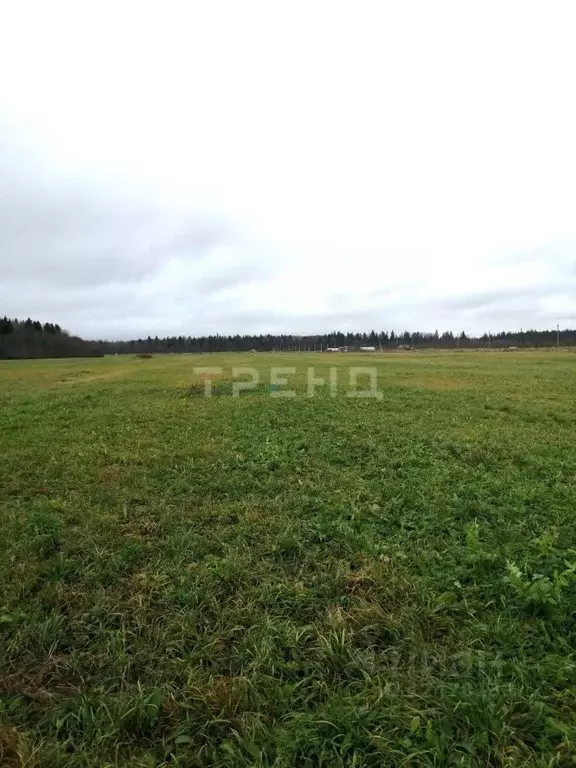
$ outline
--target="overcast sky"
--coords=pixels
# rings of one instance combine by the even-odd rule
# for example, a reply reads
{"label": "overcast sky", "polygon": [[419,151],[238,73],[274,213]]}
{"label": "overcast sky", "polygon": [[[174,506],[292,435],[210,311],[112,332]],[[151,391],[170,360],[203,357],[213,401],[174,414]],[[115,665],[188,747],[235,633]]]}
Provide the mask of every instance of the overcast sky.
{"label": "overcast sky", "polygon": [[136,336],[281,331],[298,333],[343,330],[446,330],[476,332],[576,325],[576,3],[547,0],[407,0],[340,2],[333,0],[160,2],[0,0],[0,313],[55,322],[87,338],[128,338]]}

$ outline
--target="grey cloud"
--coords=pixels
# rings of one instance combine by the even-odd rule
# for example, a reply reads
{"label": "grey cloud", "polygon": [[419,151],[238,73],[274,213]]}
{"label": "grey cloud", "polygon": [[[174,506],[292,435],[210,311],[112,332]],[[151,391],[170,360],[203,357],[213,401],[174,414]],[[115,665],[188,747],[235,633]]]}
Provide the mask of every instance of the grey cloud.
{"label": "grey cloud", "polygon": [[[432,332],[436,329],[482,333],[492,329],[542,328],[553,327],[557,322],[573,327],[576,321],[576,282],[568,283],[560,271],[557,280],[545,285],[499,289],[444,299],[435,296],[414,300],[405,288],[398,292],[393,290],[381,292],[382,303],[376,306],[366,298],[372,300],[378,292],[371,291],[355,297],[348,296],[338,310],[336,302],[328,303],[328,310],[316,313],[298,314],[290,310],[289,306],[271,311],[253,310],[237,311],[231,306],[219,314],[213,329],[223,332],[240,328],[251,333],[283,332],[296,334],[317,333],[329,333],[333,330],[360,332],[372,330],[416,330]],[[541,305],[542,300],[551,296],[560,297],[569,295],[574,298],[575,310],[572,314],[553,312]]]}
{"label": "grey cloud", "polygon": [[327,312],[296,314],[287,309],[270,311],[256,310],[236,311],[232,305],[228,311],[221,312],[217,319],[220,331],[234,333],[236,328],[242,328],[243,332],[260,334],[273,333],[303,334],[326,333],[336,330],[357,332],[390,328],[390,315],[384,310],[364,309],[359,305],[355,310],[341,311],[331,310]]}
{"label": "grey cloud", "polygon": [[455,297],[448,297],[442,300],[436,299],[432,302],[438,310],[446,313],[455,310],[461,310],[468,312],[489,311],[496,307],[504,308],[511,303],[516,306],[520,303],[524,303],[528,306],[534,302],[548,296],[552,296],[564,293],[568,290],[576,291],[576,280],[559,278],[557,282],[523,287],[505,288]]}
{"label": "grey cloud", "polygon": [[262,280],[273,275],[273,271],[269,267],[260,266],[256,269],[253,265],[247,264],[242,265],[240,264],[225,268],[220,272],[213,274],[204,275],[195,280],[195,288],[199,293],[213,295],[258,280]]}
{"label": "grey cloud", "polygon": [[[167,309],[181,308],[183,321],[189,324],[190,305],[194,306],[227,289],[255,279],[262,279],[269,272],[250,263],[226,265],[214,254],[223,248],[243,248],[243,235],[227,217],[216,212],[161,208],[136,191],[123,195],[101,184],[82,182],[48,170],[39,161],[21,152],[0,125],[0,301],[2,313],[60,322],[70,330],[90,337],[100,335],[102,330],[116,338],[147,325],[147,332],[155,333],[158,319],[165,319]],[[186,264],[182,284],[172,286],[172,295],[154,295],[154,282],[171,263]]]}
{"label": "grey cloud", "polygon": [[[338,315],[352,312],[353,313],[358,310],[358,298],[343,292],[339,292],[327,297],[327,306]],[[378,300],[384,307],[386,302],[393,298],[396,292],[394,289],[378,289],[374,290],[368,290],[362,293],[362,302],[371,303]]]}
{"label": "grey cloud", "polygon": [[29,188],[25,194],[11,195],[9,190],[0,188],[0,251],[2,255],[4,279],[39,280],[49,284],[76,286],[142,279],[156,270],[172,256],[184,257],[188,260],[202,260],[214,248],[230,241],[234,237],[226,223],[189,214],[177,217],[157,209],[126,200],[110,200],[103,191],[55,185],[51,189]]}
{"label": "grey cloud", "polygon": [[[254,253],[245,237],[226,216],[214,212],[162,209],[136,191],[123,195],[99,184],[68,178],[45,167],[38,159],[18,151],[10,137],[0,129],[0,314],[36,317],[43,321],[54,321],[87,338],[122,338],[152,335],[285,332],[298,334],[341,330],[362,331],[373,329],[466,330],[479,333],[491,328],[548,327],[558,322],[568,325],[576,323],[576,241],[556,242],[497,260],[491,266],[518,269],[519,285],[504,286],[496,283],[493,289],[476,290],[473,281],[467,282],[464,266],[459,296],[428,295],[416,275],[395,288],[372,287],[368,279],[361,292],[347,291],[346,276],[342,275],[342,291],[326,296],[319,287],[318,313],[296,311],[297,297],[290,295],[273,311],[263,311],[256,306],[240,311],[236,300],[246,307],[249,294],[243,291],[255,281],[266,281],[275,271],[271,254]],[[539,284],[522,285],[523,275],[533,266],[547,278]],[[170,282],[163,282],[164,268],[177,267]],[[571,301],[575,304],[574,314],[565,312]],[[563,310],[552,312],[555,300]]]}
{"label": "grey cloud", "polygon": [[228,221],[215,213],[178,211],[163,209],[139,195],[136,189],[126,196],[103,185],[83,181],[63,171],[56,173],[37,158],[23,150],[0,122],[0,256],[3,280],[27,281],[34,280],[52,286],[94,286],[105,283],[139,280],[152,273],[174,256],[192,261],[205,259],[212,249],[234,241],[238,235]]}

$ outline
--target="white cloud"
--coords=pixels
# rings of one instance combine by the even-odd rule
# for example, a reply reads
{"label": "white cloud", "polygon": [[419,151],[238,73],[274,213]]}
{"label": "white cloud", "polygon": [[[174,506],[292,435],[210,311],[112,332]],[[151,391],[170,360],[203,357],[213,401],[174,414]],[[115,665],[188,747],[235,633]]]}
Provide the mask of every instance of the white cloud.
{"label": "white cloud", "polygon": [[[0,118],[11,161],[0,205],[9,221],[10,246],[0,253],[2,262],[18,262],[9,287],[0,288],[0,300],[11,314],[39,314],[87,335],[129,335],[144,327],[149,333],[262,330],[274,322],[287,331],[323,330],[327,324],[431,329],[438,324],[474,332],[488,327],[550,324],[556,318],[575,325],[576,110],[572,97],[576,52],[573,42],[576,8],[572,2],[489,1],[325,2],[170,2],[22,2],[5,4],[0,39],[0,71],[11,75],[0,80]],[[200,248],[189,228],[178,252],[171,241],[185,225],[201,232],[216,219],[222,228]],[[126,279],[123,307],[100,286],[103,269]],[[88,190],[91,208],[64,222],[79,189]],[[499,298],[480,311],[473,296],[489,292]],[[39,282],[38,258],[46,262],[44,286],[35,293],[29,283]],[[509,302],[506,294],[523,288],[531,300]],[[38,234],[32,256],[27,220]],[[52,225],[37,227],[44,210]],[[143,258],[153,272],[137,272]],[[154,258],[143,257],[147,244]]]}

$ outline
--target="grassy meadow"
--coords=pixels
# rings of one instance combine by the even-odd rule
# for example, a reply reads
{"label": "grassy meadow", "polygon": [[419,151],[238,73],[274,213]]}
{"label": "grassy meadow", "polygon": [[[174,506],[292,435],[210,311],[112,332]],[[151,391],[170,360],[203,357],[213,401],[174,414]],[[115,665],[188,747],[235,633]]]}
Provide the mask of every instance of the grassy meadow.
{"label": "grassy meadow", "polygon": [[[0,766],[272,766],[279,768],[326,766],[576,766],[576,353],[552,351],[358,354],[237,354],[0,362]],[[348,365],[377,366],[380,398],[348,396]],[[269,383],[269,366],[296,366],[295,397],[281,397]],[[232,398],[232,367],[255,367],[263,378],[255,389]],[[329,366],[340,366],[337,396],[324,387],[307,397],[307,367],[327,378]],[[194,366],[221,366],[209,399]]]}

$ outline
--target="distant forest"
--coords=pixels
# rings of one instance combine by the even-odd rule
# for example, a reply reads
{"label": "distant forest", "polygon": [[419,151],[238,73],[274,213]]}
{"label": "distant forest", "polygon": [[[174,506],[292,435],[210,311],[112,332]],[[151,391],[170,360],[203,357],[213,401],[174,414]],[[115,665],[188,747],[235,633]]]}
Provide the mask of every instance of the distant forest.
{"label": "distant forest", "polygon": [[106,353],[101,346],[100,342],[88,342],[65,331],[57,324],[34,321],[29,318],[23,321],[6,317],[0,318],[0,359],[13,358],[75,357],[102,356]]}
{"label": "distant forest", "polygon": [[[534,330],[467,336],[464,332],[456,335],[450,331],[439,333],[371,331],[367,333],[345,333],[336,331],[332,333],[302,336],[292,335],[217,335],[197,337],[183,336],[161,338],[153,337],[128,341],[87,341],[71,335],[57,324],[34,321],[29,318],[24,321],[2,317],[0,321],[0,358],[85,357],[102,356],[106,354],[205,353],[231,351],[320,351],[330,347],[349,347],[350,351],[365,345],[390,350],[400,347],[451,349],[464,349],[555,346],[557,342],[557,330],[538,331]],[[576,346],[576,330],[565,329],[559,332],[560,346]]]}

